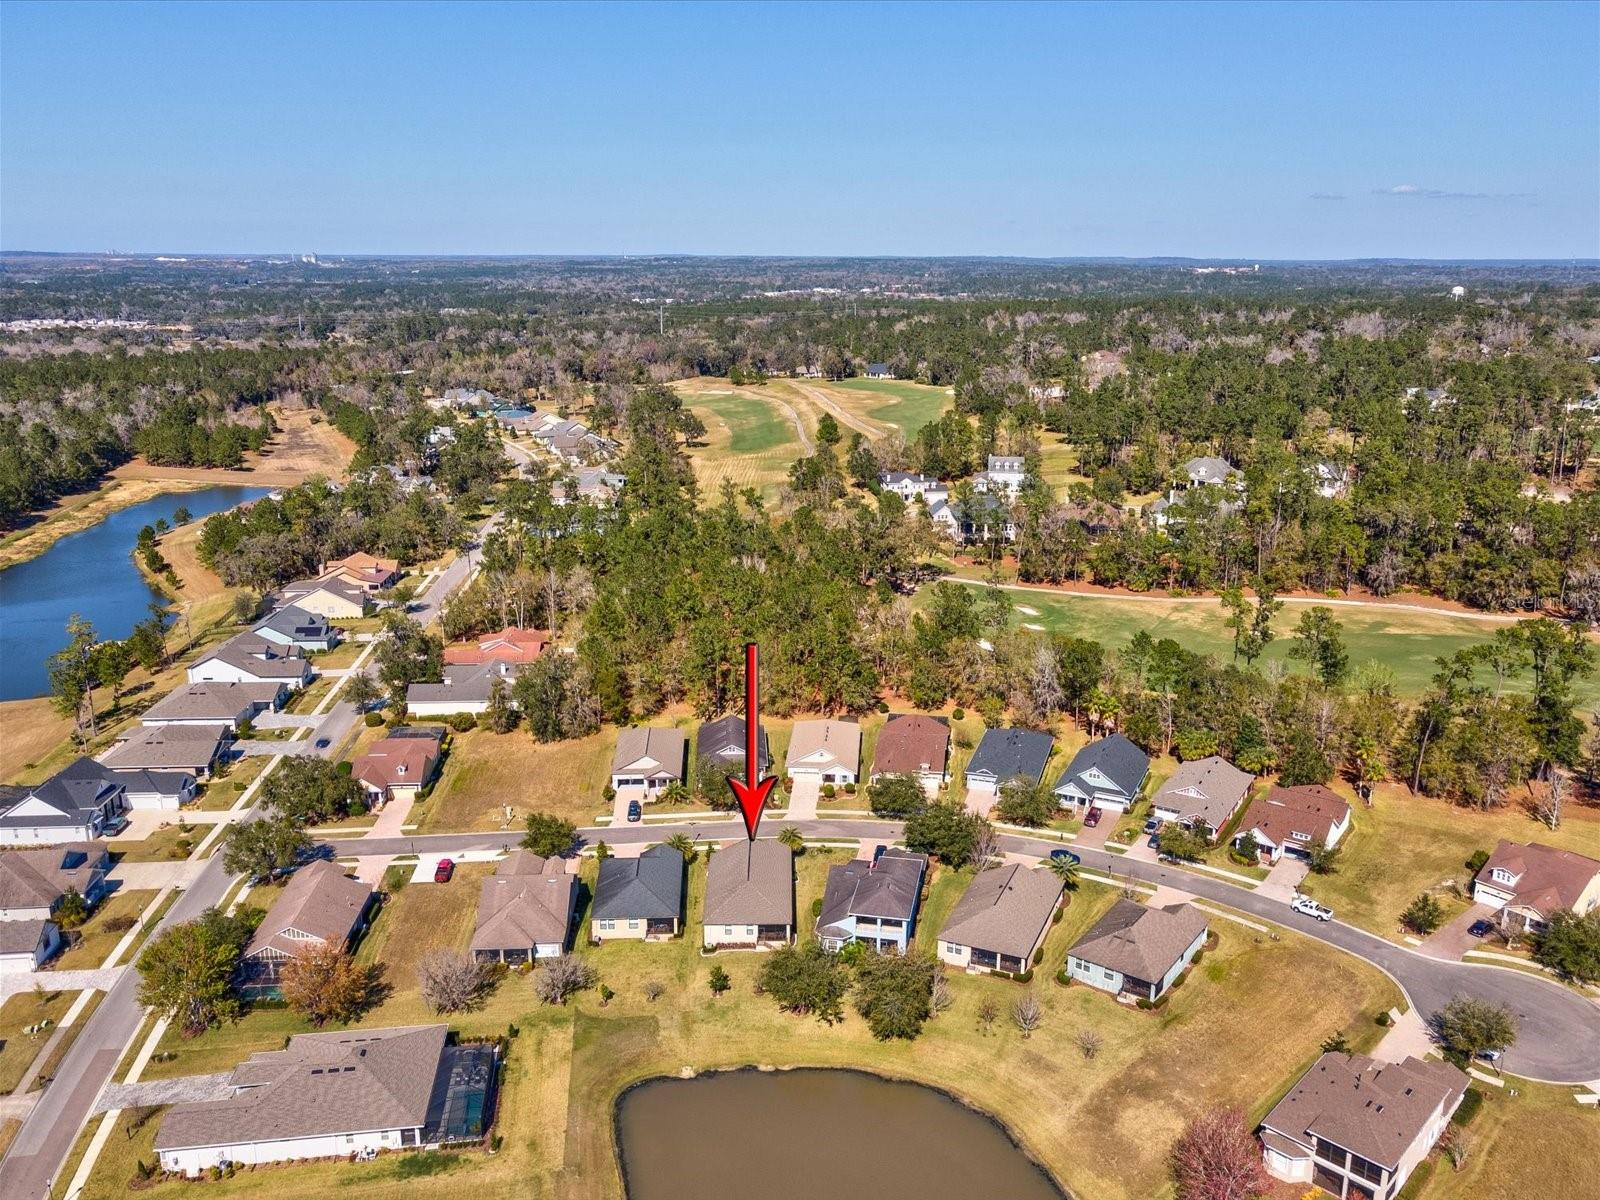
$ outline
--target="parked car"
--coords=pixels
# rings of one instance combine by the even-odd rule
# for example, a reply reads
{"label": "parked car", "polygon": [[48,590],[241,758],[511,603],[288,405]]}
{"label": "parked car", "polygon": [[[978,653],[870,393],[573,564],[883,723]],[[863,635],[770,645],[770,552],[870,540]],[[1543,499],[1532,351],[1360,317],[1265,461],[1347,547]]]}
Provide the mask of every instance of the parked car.
{"label": "parked car", "polygon": [[1291,903],[1291,909],[1296,912],[1320,921],[1330,921],[1333,916],[1333,911],[1315,901],[1309,897],[1297,895]]}
{"label": "parked car", "polygon": [[331,744],[331,740],[326,737],[316,738],[314,744],[314,748],[318,750],[323,750],[328,748]]}
{"label": "parked car", "polygon": [[1151,834],[1147,842],[1149,848],[1159,850],[1160,844],[1160,837],[1159,832]]}
{"label": "parked car", "polygon": [[1152,816],[1146,820],[1143,830],[1145,834],[1151,834],[1158,833],[1163,824],[1160,818]]}
{"label": "parked car", "polygon": [[127,817],[119,814],[106,821],[102,828],[104,836],[116,836],[129,826],[130,822]]}
{"label": "parked car", "polygon": [[1063,861],[1076,865],[1081,865],[1081,857],[1072,851],[1065,849],[1057,849],[1050,852],[1049,856],[1052,860]]}
{"label": "parked car", "polygon": [[1102,810],[1097,807],[1091,807],[1086,814],[1084,820],[1085,827],[1094,827],[1098,825],[1102,816]]}
{"label": "parked car", "polygon": [[629,802],[626,814],[627,820],[630,823],[642,821],[642,808],[639,801],[634,800]]}
{"label": "parked car", "polygon": [[1486,919],[1479,919],[1470,926],[1468,931],[1470,936],[1477,938],[1481,938],[1486,936],[1493,930],[1494,926],[1492,922]]}
{"label": "parked car", "polygon": [[434,883],[445,883],[450,881],[453,875],[454,865],[453,860],[446,858],[441,858],[437,864],[434,876]]}

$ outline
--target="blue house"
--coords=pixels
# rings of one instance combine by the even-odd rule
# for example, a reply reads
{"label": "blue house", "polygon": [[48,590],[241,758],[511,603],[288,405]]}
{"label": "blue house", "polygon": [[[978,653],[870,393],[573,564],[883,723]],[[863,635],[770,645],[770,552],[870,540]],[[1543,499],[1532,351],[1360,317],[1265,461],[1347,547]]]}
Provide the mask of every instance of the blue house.
{"label": "blue house", "polygon": [[818,937],[826,948],[836,951],[851,942],[862,942],[875,951],[904,954],[913,934],[922,883],[928,864],[927,856],[893,848],[885,848],[872,861],[856,860],[830,868],[817,928]]}

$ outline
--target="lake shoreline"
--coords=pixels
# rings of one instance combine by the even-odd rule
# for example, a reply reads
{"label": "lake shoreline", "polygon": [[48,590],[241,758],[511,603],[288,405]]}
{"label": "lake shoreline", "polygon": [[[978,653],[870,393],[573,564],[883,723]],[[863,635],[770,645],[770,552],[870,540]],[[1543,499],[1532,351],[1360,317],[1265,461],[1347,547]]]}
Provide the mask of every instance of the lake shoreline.
{"label": "lake shoreline", "polygon": [[[170,494],[186,494],[204,490],[217,484],[202,481],[118,476],[112,472],[93,490],[64,497],[30,523],[8,533],[0,543],[0,571],[37,559],[66,537],[88,530],[127,508]],[[261,486],[252,482],[243,486]]]}
{"label": "lake shoreline", "polygon": [[795,1072],[820,1072],[861,1076],[872,1080],[913,1086],[935,1094],[986,1121],[1000,1132],[1012,1149],[1022,1156],[1062,1200],[1077,1200],[1073,1193],[1003,1120],[968,1097],[944,1085],[931,1083],[914,1077],[862,1066],[811,1065],[795,1063],[767,1066],[752,1064],[694,1069],[693,1074],[657,1074],[635,1080],[622,1087],[611,1101],[613,1150],[622,1188],[622,1200],[632,1200],[627,1158],[624,1148],[621,1124],[623,1103],[632,1092],[665,1083],[686,1082],[708,1076],[751,1074],[772,1075]]}

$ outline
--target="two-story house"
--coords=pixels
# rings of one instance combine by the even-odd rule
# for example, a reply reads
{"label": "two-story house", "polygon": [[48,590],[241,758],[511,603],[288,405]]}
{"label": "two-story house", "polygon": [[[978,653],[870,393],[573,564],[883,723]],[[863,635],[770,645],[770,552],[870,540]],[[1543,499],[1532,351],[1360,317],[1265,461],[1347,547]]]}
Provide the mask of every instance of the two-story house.
{"label": "two-story house", "polygon": [[1600,862],[1579,854],[1537,843],[1520,844],[1502,840],[1473,880],[1473,899],[1498,909],[1497,922],[1508,932],[1539,932],[1554,912],[1565,908],[1581,916],[1600,908]]}
{"label": "two-story house", "polygon": [[830,868],[817,926],[818,939],[830,950],[837,950],[851,942],[860,942],[879,952],[905,953],[913,933],[928,857],[892,847],[882,849],[871,861],[856,859]]}
{"label": "two-story house", "polygon": [[93,841],[128,808],[125,784],[115,773],[90,758],[81,757],[43,782],[32,787],[0,785],[0,845],[48,845]]}

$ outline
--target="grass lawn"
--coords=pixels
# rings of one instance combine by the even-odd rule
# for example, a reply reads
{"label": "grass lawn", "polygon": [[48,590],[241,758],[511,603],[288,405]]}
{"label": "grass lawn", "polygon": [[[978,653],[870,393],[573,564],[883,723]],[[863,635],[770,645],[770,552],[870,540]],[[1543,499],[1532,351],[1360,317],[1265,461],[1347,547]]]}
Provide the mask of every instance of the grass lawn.
{"label": "grass lawn", "polygon": [[112,923],[123,919],[135,921],[157,894],[154,890],[121,890],[104,900],[82,927],[75,932],[76,939],[72,947],[55,959],[52,966],[58,970],[98,969],[128,929],[113,930],[107,927]]}
{"label": "grass lawn", "polygon": [[[945,1087],[996,1115],[1078,1195],[1118,1199],[1166,1194],[1166,1148],[1187,1119],[1206,1105],[1226,1102],[1263,1112],[1315,1056],[1320,1039],[1341,1028],[1359,1048],[1370,1048],[1379,1032],[1369,1016],[1400,1001],[1390,982],[1358,961],[1291,933],[1274,942],[1220,921],[1221,943],[1160,1013],[1138,1012],[1086,987],[1061,987],[1051,977],[1070,944],[1116,899],[1117,891],[1084,883],[1048,939],[1046,965],[1032,987],[1045,1006],[1045,1025],[1030,1039],[1022,1040],[1005,1015],[1023,987],[1009,980],[951,973],[954,1004],[913,1043],[878,1043],[851,1010],[836,1027],[782,1013],[752,988],[763,954],[699,952],[704,857],[691,869],[687,935],[662,943],[617,942],[578,949],[616,994],[605,1007],[593,990],[562,1009],[537,1006],[525,977],[509,974],[481,1010],[450,1018],[463,1033],[498,1033],[517,1025],[501,1109],[502,1150],[495,1156],[468,1154],[440,1165],[441,1185],[479,1197],[618,1197],[621,1193],[612,1140],[611,1106],[622,1087],[649,1076],[748,1064],[857,1066]],[[477,880],[488,867],[466,864],[449,885],[409,884],[395,894],[358,954],[387,962],[395,994],[361,1024],[376,1026],[431,1019],[414,991],[415,961],[429,945],[464,945],[476,910]],[[398,1200],[405,1188],[401,1156],[366,1164],[309,1164],[207,1184],[208,1196],[253,1195],[268,1187],[278,1200],[311,1200],[332,1186],[356,1200]],[[242,1022],[186,1042],[169,1034],[161,1048],[177,1058],[150,1065],[149,1077],[223,1069],[255,1050],[275,1048],[305,1024],[286,1010],[258,1009]],[[150,1158],[152,1126],[131,1137],[114,1133],[85,1195],[119,1197],[138,1157]],[[829,866],[850,858],[849,852],[811,849],[797,860],[796,903],[803,937]],[[969,881],[963,873],[936,872],[922,918],[933,931]],[[706,983],[713,964],[732,976],[733,990],[713,1000]],[[1104,1039],[1096,1058],[1084,1059],[1075,1039],[1087,1027]],[[985,998],[996,1002],[1002,1017],[986,1035],[975,1017]],[[186,1194],[190,1184],[166,1183],[148,1190],[158,1196]],[[653,1003],[641,986],[653,978],[667,986]]]}
{"label": "grass lawn", "polygon": [[1600,1111],[1574,1103],[1571,1089],[1518,1083],[1515,1097],[1500,1089],[1484,1086],[1484,1103],[1468,1128],[1475,1142],[1463,1169],[1455,1172],[1443,1155],[1435,1155],[1435,1171],[1418,1200],[1519,1200],[1530,1195],[1560,1196],[1563,1200],[1600,1200],[1600,1170],[1596,1170],[1596,1147],[1600,1145]]}
{"label": "grass lawn", "polygon": [[0,1008],[0,1094],[7,1094],[14,1090],[52,1033],[54,1028],[32,1035],[25,1033],[26,1028],[47,1019],[57,1024],[76,998],[76,991],[48,991],[44,991],[44,1004],[32,990],[10,996]]}
{"label": "grass lawn", "polygon": [[871,419],[897,428],[909,443],[923,426],[940,418],[945,410],[954,404],[950,389],[908,381],[870,380],[857,378],[835,381],[805,381],[810,385],[833,395],[841,404]]}
{"label": "grass lawn", "polygon": [[350,639],[346,639],[329,651],[313,655],[313,663],[316,669],[321,670],[346,668],[352,665],[366,648],[367,644]]}
{"label": "grass lawn", "polygon": [[[325,675],[321,675],[308,686],[293,695],[283,711],[293,714],[308,715],[313,713],[318,705],[341,679]],[[260,737],[265,736],[269,731],[257,731],[251,736]],[[319,659],[316,664],[319,668],[327,665]]]}
{"label": "grass lawn", "polygon": [[1301,890],[1334,908],[1340,918],[1395,940],[1399,938],[1398,916],[1420,892],[1431,890],[1444,902],[1448,917],[1466,905],[1451,895],[1450,884],[1464,891],[1470,877],[1464,863],[1476,849],[1491,851],[1500,838],[1525,842],[1535,840],[1600,858],[1600,809],[1570,804],[1560,830],[1552,831],[1528,814],[1520,803],[1511,803],[1499,812],[1482,813],[1410,793],[1403,786],[1391,783],[1376,788],[1371,809],[1354,801],[1352,828],[1342,841],[1336,872],[1328,876],[1309,876]]}
{"label": "grass lawn", "polygon": [[737,388],[723,380],[706,380],[678,385],[686,405],[701,419],[707,429],[702,444],[692,447],[689,454],[704,494],[714,497],[725,479],[738,488],[755,488],[769,498],[776,496],[787,477],[789,466],[804,453],[794,418],[803,420],[809,437],[815,423],[796,407],[796,399],[785,389],[766,387]]}
{"label": "grass lawn", "polygon": [[204,811],[218,811],[232,808],[240,796],[261,773],[272,759],[265,755],[253,755],[229,761],[222,771],[206,783],[194,807]]}
{"label": "grass lawn", "polygon": [[[1209,654],[1220,662],[1232,660],[1232,634],[1224,627],[1224,613],[1216,600],[1146,599],[1093,595],[1064,595],[1013,589],[1008,592],[1015,606],[1030,608],[1036,613],[1015,612],[1016,621],[1095,640],[1114,650],[1122,648],[1142,629],[1155,638],[1170,637],[1190,651]],[[1334,607],[1353,668],[1369,660],[1386,664],[1394,673],[1396,693],[1411,700],[1426,690],[1436,669],[1434,659],[1489,639],[1498,625],[1446,613]],[[1302,670],[1301,664],[1288,658],[1292,630],[1302,611],[1318,602],[1290,598],[1274,623],[1276,636],[1258,665],[1275,662],[1290,670]],[[1579,683],[1574,690],[1582,707],[1592,709],[1600,698],[1600,676]]]}
{"label": "grass lawn", "polygon": [[90,993],[89,997],[74,1023],[65,1032],[42,1064],[30,1088],[29,1092],[41,1090],[53,1081],[55,1074],[76,1038],[82,1031],[106,994],[97,990]]}
{"label": "grass lawn", "polygon": [[[601,795],[609,780],[617,729],[609,725],[590,737],[555,743],[537,743],[522,729],[501,736],[481,729],[453,736],[452,749],[431,797],[413,808],[411,818],[423,833],[517,828],[534,811],[550,812],[583,825],[592,824],[597,815],[609,810]],[[506,826],[504,806],[514,808],[512,825]]]}
{"label": "grass lawn", "polygon": [[1079,450],[1061,435],[1047,433],[1042,436],[1041,453],[1041,477],[1058,498],[1065,498],[1071,484],[1077,482],[1089,482],[1088,477],[1079,472]]}
{"label": "grass lawn", "polygon": [[123,861],[136,862],[174,861],[184,859],[210,830],[210,826],[188,825],[187,832],[176,822],[161,828],[142,841],[114,841],[108,844],[113,857]]}

